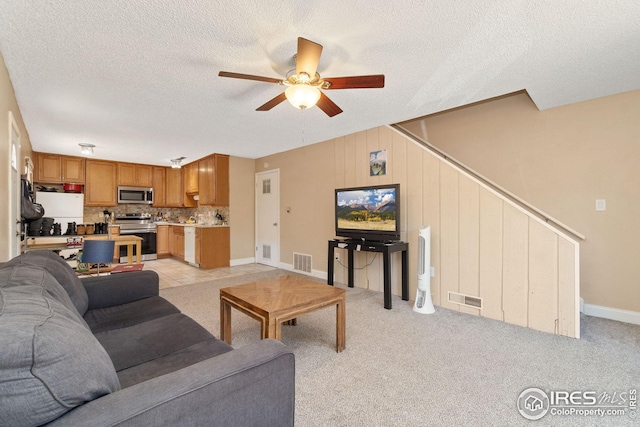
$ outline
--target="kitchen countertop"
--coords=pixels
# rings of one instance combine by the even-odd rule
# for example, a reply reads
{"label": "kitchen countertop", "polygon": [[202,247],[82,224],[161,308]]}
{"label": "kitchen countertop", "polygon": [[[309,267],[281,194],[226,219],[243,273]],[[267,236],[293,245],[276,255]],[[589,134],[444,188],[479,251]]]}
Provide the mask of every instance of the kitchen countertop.
{"label": "kitchen countertop", "polygon": [[157,227],[158,226],[164,226],[162,225],[172,226],[193,227],[200,228],[210,228],[229,227],[229,225],[227,224],[200,224],[196,223],[190,224],[186,223],[164,222],[156,222]]}

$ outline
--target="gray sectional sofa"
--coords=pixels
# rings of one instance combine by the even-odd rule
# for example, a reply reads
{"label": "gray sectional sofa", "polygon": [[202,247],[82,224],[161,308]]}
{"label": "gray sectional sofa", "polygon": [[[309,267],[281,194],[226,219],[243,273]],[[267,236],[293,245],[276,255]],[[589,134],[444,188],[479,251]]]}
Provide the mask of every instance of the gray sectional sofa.
{"label": "gray sectional sofa", "polygon": [[264,340],[236,349],[217,339],[204,328],[159,295],[158,276],[152,270],[78,279],[63,259],[49,251],[31,251],[0,265],[0,426],[162,426],[292,426],[294,421],[295,379],[293,353],[278,341]]}

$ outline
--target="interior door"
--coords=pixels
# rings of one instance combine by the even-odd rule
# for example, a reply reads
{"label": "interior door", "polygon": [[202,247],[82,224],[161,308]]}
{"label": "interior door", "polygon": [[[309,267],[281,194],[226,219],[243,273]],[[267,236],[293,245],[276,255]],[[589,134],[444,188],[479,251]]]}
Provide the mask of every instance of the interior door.
{"label": "interior door", "polygon": [[256,240],[255,258],[257,263],[278,267],[279,263],[279,251],[280,231],[279,208],[280,204],[279,195],[279,169],[269,171],[256,173]]}

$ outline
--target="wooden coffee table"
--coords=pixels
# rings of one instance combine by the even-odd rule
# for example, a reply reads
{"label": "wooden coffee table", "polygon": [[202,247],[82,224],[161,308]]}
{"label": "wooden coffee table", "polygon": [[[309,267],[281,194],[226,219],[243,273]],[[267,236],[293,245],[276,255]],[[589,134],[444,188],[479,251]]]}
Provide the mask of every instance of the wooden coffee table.
{"label": "wooden coffee table", "polygon": [[292,321],[303,314],[332,305],[336,305],[336,351],[340,352],[345,349],[346,341],[346,330],[345,326],[346,310],[346,295],[345,290],[296,276],[282,276],[256,282],[224,288],[220,289],[220,315],[221,339],[231,345],[232,340],[231,321],[231,311],[232,307],[260,321],[261,325],[261,339],[270,338],[281,340],[281,326],[283,322]]}

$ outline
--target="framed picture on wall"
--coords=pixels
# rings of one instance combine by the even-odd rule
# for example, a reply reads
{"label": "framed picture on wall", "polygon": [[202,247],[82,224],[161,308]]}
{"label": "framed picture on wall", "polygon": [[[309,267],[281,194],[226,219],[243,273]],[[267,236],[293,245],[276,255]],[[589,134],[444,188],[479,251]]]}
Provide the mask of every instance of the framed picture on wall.
{"label": "framed picture on wall", "polygon": [[375,151],[370,153],[370,176],[377,176],[386,175],[387,150],[381,150],[379,151]]}

